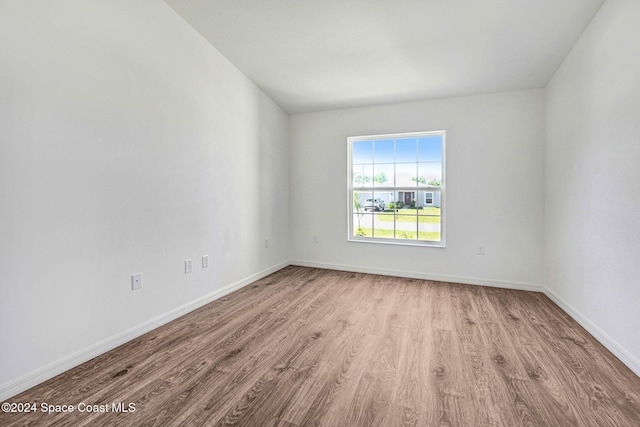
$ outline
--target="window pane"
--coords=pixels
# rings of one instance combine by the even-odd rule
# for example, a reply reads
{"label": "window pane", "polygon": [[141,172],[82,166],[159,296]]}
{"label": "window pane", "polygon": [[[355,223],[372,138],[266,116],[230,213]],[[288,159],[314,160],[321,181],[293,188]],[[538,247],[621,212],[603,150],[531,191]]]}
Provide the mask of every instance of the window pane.
{"label": "window pane", "polygon": [[418,156],[420,162],[442,162],[442,136],[438,135],[434,136],[423,137],[418,139]]}
{"label": "window pane", "polygon": [[434,187],[438,187],[442,185],[442,162],[432,162],[430,163],[418,163],[418,179],[417,181],[419,186],[424,187],[429,186]]}
{"label": "window pane", "polygon": [[361,237],[373,237],[372,222],[372,214],[353,214],[353,235]]}
{"label": "window pane", "polygon": [[374,163],[394,163],[394,142],[391,138],[387,140],[378,140],[374,141]]}
{"label": "window pane", "polygon": [[418,233],[417,232],[417,216],[396,215],[396,238],[402,239],[417,240]]}
{"label": "window pane", "polygon": [[370,165],[353,165],[353,187],[364,187],[371,186],[373,182],[373,165],[369,164]]}
{"label": "window pane", "polygon": [[385,238],[394,238],[394,217],[393,213],[390,212],[386,213],[378,213],[374,215],[374,237]]}
{"label": "window pane", "polygon": [[374,164],[374,174],[373,185],[380,187],[391,187],[395,185],[394,174],[394,164]]}
{"label": "window pane", "polygon": [[386,203],[382,200],[380,198],[368,196],[367,197],[364,202],[363,207],[365,211],[375,212],[384,210],[386,207]]}
{"label": "window pane", "polygon": [[399,191],[395,193],[394,202],[395,200],[394,209],[410,208],[412,200],[414,200],[416,196],[416,191]]}
{"label": "window pane", "polygon": [[353,164],[368,164],[373,163],[373,141],[355,141],[352,145],[352,158]]}
{"label": "window pane", "polygon": [[[437,241],[441,241],[441,223],[425,222],[419,222],[418,226],[419,232],[419,240]],[[433,217],[438,219],[440,217]]]}
{"label": "window pane", "polygon": [[416,176],[417,174],[417,166],[416,162],[411,164],[396,164],[396,186],[400,186],[407,187],[413,186],[413,187],[417,186]]}
{"label": "window pane", "polygon": [[402,139],[396,139],[396,162],[417,162],[417,138],[404,138]]}
{"label": "window pane", "polygon": [[354,191],[353,196],[353,213],[360,212],[364,212],[366,206],[367,200],[371,200],[373,196],[372,197],[372,192],[366,192]]}
{"label": "window pane", "polygon": [[432,194],[433,205],[423,207],[418,210],[419,220],[418,219],[419,240],[423,240],[441,242],[441,210],[439,206],[440,204],[440,192],[430,192],[427,194]]}
{"label": "window pane", "polygon": [[385,211],[390,209],[389,205],[392,200],[393,202],[393,192],[376,192],[378,191],[374,192],[374,199],[377,199],[381,211]]}

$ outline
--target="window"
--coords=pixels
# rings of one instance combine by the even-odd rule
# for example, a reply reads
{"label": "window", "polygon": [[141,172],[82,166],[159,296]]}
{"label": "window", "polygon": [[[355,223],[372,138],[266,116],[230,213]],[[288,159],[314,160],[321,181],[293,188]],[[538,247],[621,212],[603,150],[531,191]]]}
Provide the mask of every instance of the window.
{"label": "window", "polygon": [[354,137],[348,138],[348,199],[349,221],[348,240],[355,241],[433,246],[445,246],[444,212],[445,190],[445,131]]}
{"label": "window", "polygon": [[425,205],[433,205],[433,198],[434,193],[432,192],[425,192]]}

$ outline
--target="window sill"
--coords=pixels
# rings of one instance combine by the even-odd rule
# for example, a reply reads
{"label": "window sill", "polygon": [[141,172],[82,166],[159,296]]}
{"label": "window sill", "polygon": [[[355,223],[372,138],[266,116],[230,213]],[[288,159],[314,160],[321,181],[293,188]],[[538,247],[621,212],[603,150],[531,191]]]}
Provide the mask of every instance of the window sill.
{"label": "window sill", "polygon": [[362,243],[369,243],[380,244],[393,245],[410,246],[425,247],[442,248],[446,248],[446,242],[422,241],[414,241],[410,240],[404,241],[395,239],[367,238],[363,238],[349,237],[347,242]]}

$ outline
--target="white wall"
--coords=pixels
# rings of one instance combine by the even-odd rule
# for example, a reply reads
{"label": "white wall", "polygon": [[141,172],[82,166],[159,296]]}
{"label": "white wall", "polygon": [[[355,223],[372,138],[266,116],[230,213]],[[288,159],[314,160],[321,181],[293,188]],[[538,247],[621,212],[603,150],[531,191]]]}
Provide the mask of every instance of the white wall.
{"label": "white wall", "polygon": [[[366,271],[389,272],[397,274],[508,286],[536,288],[543,283],[543,181],[544,93],[542,89],[498,94],[295,115],[290,116],[291,230],[294,263]],[[447,207],[446,216],[447,248],[437,248],[388,245],[347,241],[347,137],[352,136],[430,130],[447,130]],[[486,246],[486,256],[476,255],[478,245]],[[313,234],[318,234],[319,243],[313,243]]]}
{"label": "white wall", "polygon": [[635,0],[607,0],[551,81],[546,89],[546,231],[546,282],[556,299],[640,375],[640,261],[640,30],[640,3]]}
{"label": "white wall", "polygon": [[[0,2],[0,391],[10,392],[12,384],[45,377],[68,363],[78,363],[91,350],[139,331],[138,327],[226,287],[278,267],[289,260],[287,115],[163,2],[148,0],[124,0],[44,2],[28,0]],[[131,292],[130,274],[141,271],[144,275],[144,289]],[[183,261],[188,258],[194,259],[194,273],[185,276]],[[200,256],[210,254],[210,268],[200,268]],[[270,237],[270,247],[265,250],[263,238]]]}

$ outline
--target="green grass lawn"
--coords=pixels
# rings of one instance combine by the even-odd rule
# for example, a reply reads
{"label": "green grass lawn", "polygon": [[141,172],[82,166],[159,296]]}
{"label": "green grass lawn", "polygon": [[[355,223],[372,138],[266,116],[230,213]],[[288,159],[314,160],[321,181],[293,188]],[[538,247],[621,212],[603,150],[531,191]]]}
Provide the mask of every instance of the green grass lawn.
{"label": "green grass lawn", "polygon": [[[363,228],[357,228],[355,233],[361,232],[356,236],[369,237],[394,238],[394,230]],[[441,241],[441,232],[419,232],[418,240],[437,241]],[[395,238],[399,239],[416,240],[416,232],[412,231],[407,231],[397,230]]]}
{"label": "green grass lawn", "polygon": [[435,215],[440,216],[441,214],[441,208],[433,207],[425,207],[421,209],[417,209],[419,215]]}
{"label": "green grass lawn", "polygon": [[393,222],[395,217],[395,222],[415,222],[416,220],[415,215],[418,214],[418,223],[434,223],[441,224],[440,208],[428,207],[429,208],[417,209],[400,209],[395,212],[390,210],[375,214],[377,219],[384,222]]}

